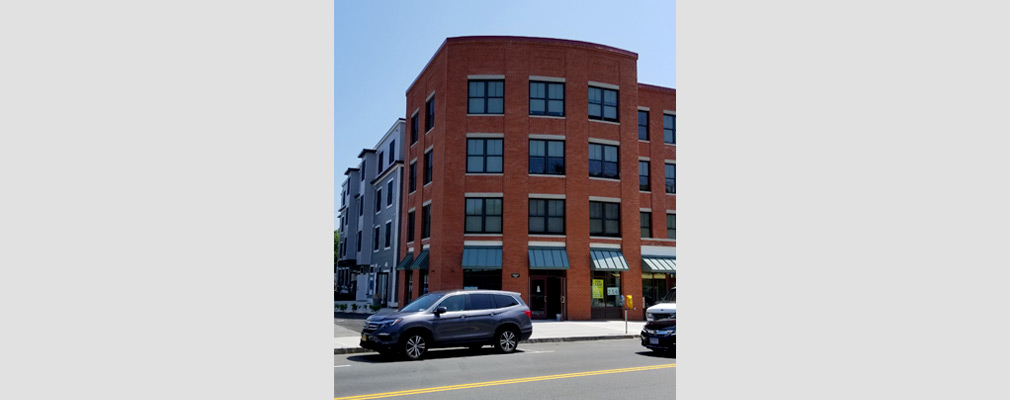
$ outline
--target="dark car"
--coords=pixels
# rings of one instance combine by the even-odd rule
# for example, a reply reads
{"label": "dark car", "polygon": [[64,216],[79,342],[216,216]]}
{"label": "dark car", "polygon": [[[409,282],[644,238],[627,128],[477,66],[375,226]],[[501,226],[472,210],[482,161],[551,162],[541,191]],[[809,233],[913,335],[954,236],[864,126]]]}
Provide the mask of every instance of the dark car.
{"label": "dark car", "polygon": [[493,345],[499,352],[506,353],[514,351],[520,341],[528,339],[532,334],[531,312],[518,293],[513,292],[486,290],[460,290],[428,293],[393,313],[373,315],[366,319],[359,346],[387,354],[399,354],[413,360],[420,359],[430,348],[459,347],[468,347],[475,350],[485,345]]}
{"label": "dark car", "polygon": [[641,345],[656,351],[664,351],[674,353],[676,352],[676,319],[661,320],[648,322],[644,327],[641,333]]}

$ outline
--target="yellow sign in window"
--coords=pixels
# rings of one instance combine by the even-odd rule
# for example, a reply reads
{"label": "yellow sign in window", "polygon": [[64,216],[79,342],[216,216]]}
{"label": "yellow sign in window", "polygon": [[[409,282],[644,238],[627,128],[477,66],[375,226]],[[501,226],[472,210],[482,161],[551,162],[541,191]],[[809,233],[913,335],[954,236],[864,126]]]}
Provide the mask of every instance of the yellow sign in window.
{"label": "yellow sign in window", "polygon": [[600,279],[592,279],[592,299],[604,299],[604,280]]}

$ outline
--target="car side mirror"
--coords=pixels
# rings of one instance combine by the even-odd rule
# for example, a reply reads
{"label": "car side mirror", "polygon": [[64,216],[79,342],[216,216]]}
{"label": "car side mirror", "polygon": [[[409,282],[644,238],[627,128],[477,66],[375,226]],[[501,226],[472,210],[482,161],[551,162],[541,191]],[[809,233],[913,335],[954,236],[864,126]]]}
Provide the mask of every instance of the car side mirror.
{"label": "car side mirror", "polygon": [[447,308],[443,306],[439,307],[437,307],[434,312],[435,315],[439,315],[447,312]]}

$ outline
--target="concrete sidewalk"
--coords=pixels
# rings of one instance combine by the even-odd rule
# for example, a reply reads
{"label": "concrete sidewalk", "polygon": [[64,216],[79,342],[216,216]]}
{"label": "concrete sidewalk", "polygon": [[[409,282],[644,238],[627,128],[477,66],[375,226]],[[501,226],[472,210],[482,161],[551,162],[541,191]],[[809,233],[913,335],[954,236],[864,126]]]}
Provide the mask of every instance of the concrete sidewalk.
{"label": "concrete sidewalk", "polygon": [[[533,323],[533,333],[530,339],[522,343],[560,342],[569,341],[637,338],[646,322],[643,321],[627,321],[627,331],[625,331],[625,321],[534,321]],[[360,331],[354,331],[335,324],[334,354],[360,353],[373,351],[359,347]]]}

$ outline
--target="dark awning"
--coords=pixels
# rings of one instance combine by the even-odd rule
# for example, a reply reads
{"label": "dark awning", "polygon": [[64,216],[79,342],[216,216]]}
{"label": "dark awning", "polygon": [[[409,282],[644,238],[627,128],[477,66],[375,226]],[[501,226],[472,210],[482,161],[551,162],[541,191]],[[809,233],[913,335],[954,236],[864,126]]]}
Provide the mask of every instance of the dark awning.
{"label": "dark awning", "polygon": [[529,265],[531,270],[566,270],[570,269],[567,253],[565,248],[537,248],[533,247],[528,249],[529,257]]}
{"label": "dark awning", "polygon": [[655,256],[643,255],[643,261],[642,268],[643,272],[674,273],[676,272],[676,258],[668,256]]}
{"label": "dark awning", "polygon": [[428,260],[428,256],[429,254],[428,249],[424,249],[419,255],[417,259],[412,263],[409,269],[412,270],[427,270],[429,265]]}
{"label": "dark awning", "polygon": [[619,250],[590,249],[592,261],[592,270],[599,271],[626,271],[630,269],[621,251]]}
{"label": "dark awning", "polygon": [[409,270],[414,260],[413,257],[413,252],[409,252],[398,264],[394,270]]}
{"label": "dark awning", "polygon": [[502,247],[498,246],[492,247],[488,247],[464,246],[461,266],[463,269],[478,270],[498,270],[502,269]]}

